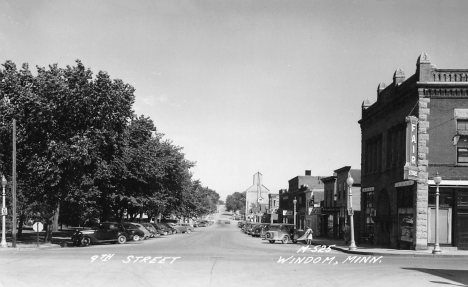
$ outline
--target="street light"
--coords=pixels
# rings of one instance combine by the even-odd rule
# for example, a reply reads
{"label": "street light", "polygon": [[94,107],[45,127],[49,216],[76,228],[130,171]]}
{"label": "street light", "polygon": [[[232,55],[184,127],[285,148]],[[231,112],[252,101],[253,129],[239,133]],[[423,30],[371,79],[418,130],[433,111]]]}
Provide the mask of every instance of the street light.
{"label": "street light", "polygon": [[346,181],[348,186],[349,192],[348,191],[349,197],[349,205],[350,225],[350,229],[351,239],[349,247],[349,250],[354,251],[352,250],[357,250],[354,239],[354,228],[353,215],[354,213],[352,205],[352,186],[354,182],[353,178],[351,177],[350,173],[348,173],[348,177]]}
{"label": "street light", "polygon": [[294,229],[296,226],[296,205],[297,201],[295,197],[293,201],[294,207]]}
{"label": "street light", "polygon": [[6,248],[7,246],[5,230],[6,232],[6,220],[7,210],[5,204],[5,188],[7,184],[7,180],[5,178],[3,174],[2,177],[2,185],[3,189],[2,196],[2,203],[3,201],[2,208],[2,235],[1,246],[2,248]]}
{"label": "street light", "polygon": [[435,224],[435,241],[434,248],[432,252],[434,254],[441,254],[441,250],[439,244],[438,230],[439,212],[439,186],[442,180],[441,176],[440,178],[438,171],[433,179],[436,185],[436,205]]}

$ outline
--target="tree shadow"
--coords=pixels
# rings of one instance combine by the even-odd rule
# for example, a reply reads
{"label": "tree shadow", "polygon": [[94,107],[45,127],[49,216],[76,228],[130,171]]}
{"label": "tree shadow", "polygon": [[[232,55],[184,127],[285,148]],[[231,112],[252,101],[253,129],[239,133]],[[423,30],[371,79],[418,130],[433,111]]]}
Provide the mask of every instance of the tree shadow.
{"label": "tree shadow", "polygon": [[430,281],[431,283],[447,285],[453,286],[468,287],[468,271],[466,270],[461,270],[439,269],[416,268],[415,268],[403,268],[401,269],[417,271],[433,275],[449,280],[456,282],[461,283],[461,285],[448,282],[438,281]]}

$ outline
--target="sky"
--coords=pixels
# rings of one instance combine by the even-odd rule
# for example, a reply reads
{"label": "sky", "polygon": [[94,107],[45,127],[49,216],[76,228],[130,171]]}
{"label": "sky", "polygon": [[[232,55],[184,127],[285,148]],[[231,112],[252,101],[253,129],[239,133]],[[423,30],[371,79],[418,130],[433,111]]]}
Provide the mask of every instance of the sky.
{"label": "sky", "polygon": [[60,68],[75,64],[77,58],[95,73],[105,71],[114,79],[120,79],[136,88],[134,112],[150,117],[160,132],[175,145],[182,147],[186,158],[196,162],[192,177],[220,194],[222,201],[231,193],[246,191],[253,183],[253,174],[262,172],[264,185],[273,193],[287,188],[289,180],[310,170],[313,175],[328,176],[342,166],[361,169],[361,133],[359,124],[362,102],[367,99],[375,103],[379,83],[391,83],[394,72],[400,67],[408,78],[415,73],[417,57],[423,52],[427,52],[433,64],[440,68],[468,68],[468,36],[467,21],[468,1],[406,0],[357,1],[231,0],[166,1],[152,0],[129,1],[119,0],[81,1],[55,0],[0,0],[0,64],[10,59],[19,67],[26,62],[34,72],[36,66],[45,67],[56,63]]}

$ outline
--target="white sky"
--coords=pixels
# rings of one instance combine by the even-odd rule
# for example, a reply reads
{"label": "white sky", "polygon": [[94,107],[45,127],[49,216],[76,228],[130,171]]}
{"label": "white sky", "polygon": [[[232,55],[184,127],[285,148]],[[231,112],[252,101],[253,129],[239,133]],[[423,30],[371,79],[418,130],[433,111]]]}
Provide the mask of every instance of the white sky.
{"label": "white sky", "polygon": [[113,79],[122,79],[136,88],[135,112],[152,118],[159,131],[176,145],[183,147],[187,159],[197,162],[193,177],[220,194],[222,199],[236,191],[244,191],[252,185],[253,175],[259,170],[263,175],[263,183],[272,193],[288,186],[288,180],[309,170],[315,175],[331,175],[333,170],[348,165],[360,169],[361,137],[359,123],[363,99],[376,100],[376,89],[380,82],[390,83],[395,70],[401,67],[408,77],[414,74],[417,57],[425,51],[439,68],[468,68],[467,21],[468,1],[403,0],[399,1],[317,1],[229,0],[197,1],[155,0],[125,1],[121,0],[49,1],[0,0],[0,63],[11,60],[20,67],[22,63],[29,63],[31,68],[57,63],[62,68],[79,59],[96,74],[100,70],[107,71]]}

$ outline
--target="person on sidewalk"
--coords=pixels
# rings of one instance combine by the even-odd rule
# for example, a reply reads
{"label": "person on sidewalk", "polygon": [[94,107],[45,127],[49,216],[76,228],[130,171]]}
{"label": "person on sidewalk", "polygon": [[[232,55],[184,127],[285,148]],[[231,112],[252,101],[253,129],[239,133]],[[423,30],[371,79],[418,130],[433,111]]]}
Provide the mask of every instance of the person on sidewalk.
{"label": "person on sidewalk", "polygon": [[306,230],[306,241],[307,245],[311,245],[312,243],[313,236],[313,232],[311,228],[309,227],[307,227]]}
{"label": "person on sidewalk", "polygon": [[348,224],[346,222],[344,226],[343,225],[343,229],[345,244],[348,244],[349,240],[350,232],[350,228]]}

